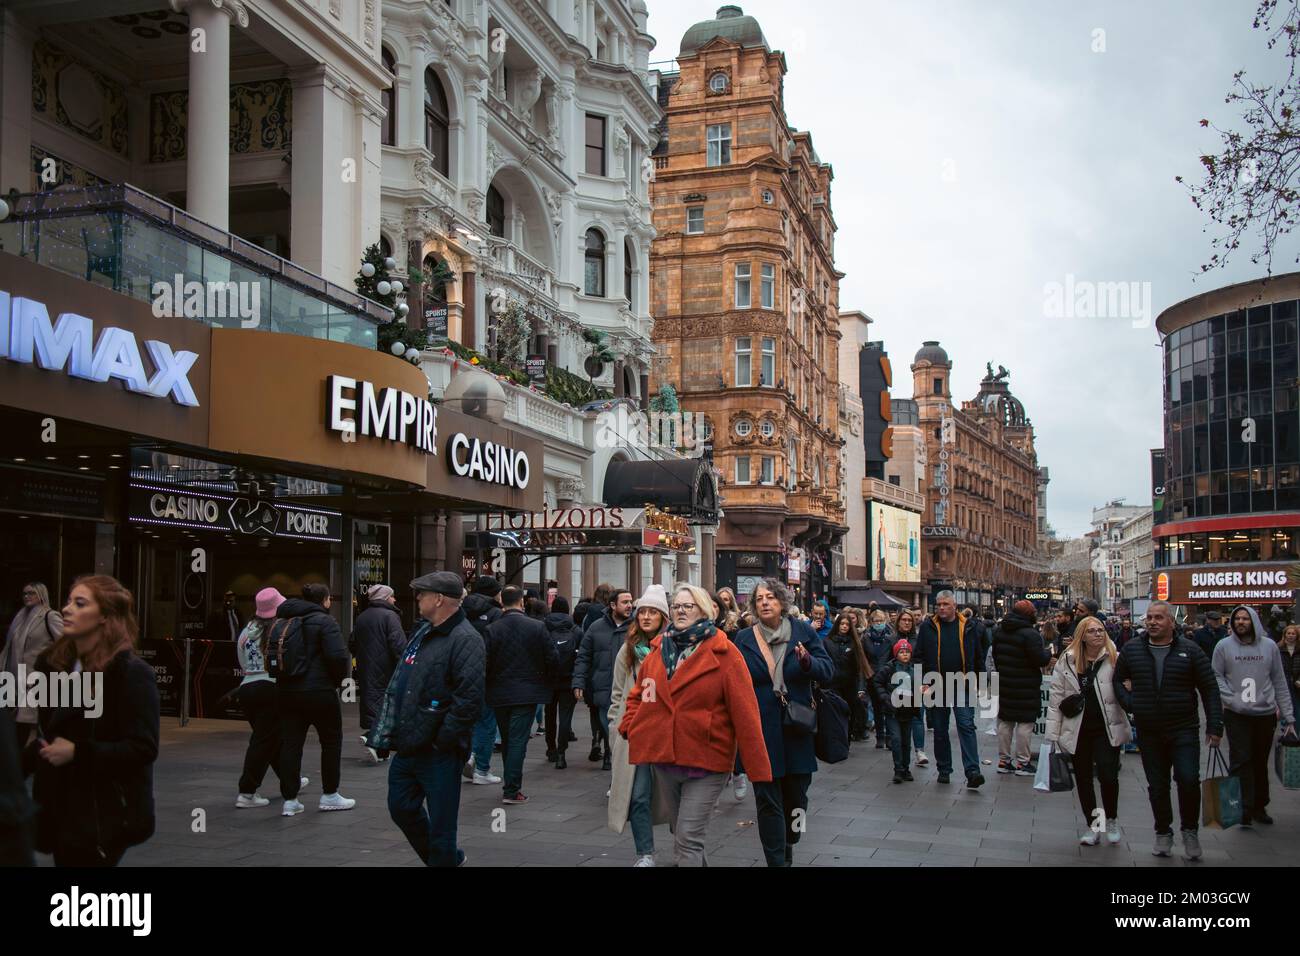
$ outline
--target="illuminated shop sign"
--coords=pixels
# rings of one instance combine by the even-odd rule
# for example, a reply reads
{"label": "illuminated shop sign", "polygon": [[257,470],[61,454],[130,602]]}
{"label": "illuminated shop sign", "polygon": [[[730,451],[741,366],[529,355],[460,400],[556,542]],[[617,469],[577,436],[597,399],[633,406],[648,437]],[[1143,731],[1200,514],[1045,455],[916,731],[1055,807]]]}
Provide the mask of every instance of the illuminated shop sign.
{"label": "illuminated shop sign", "polygon": [[1167,600],[1174,604],[1260,604],[1287,603],[1291,602],[1292,586],[1288,564],[1247,564],[1211,566],[1191,566],[1164,569],[1156,575],[1156,595],[1158,600]]}
{"label": "illuminated shop sign", "polygon": [[449,439],[447,453],[450,468],[458,476],[520,489],[527,488],[530,475],[530,462],[527,454],[494,442],[481,440],[458,432]]}
{"label": "illuminated shop sign", "polygon": [[257,534],[293,539],[338,542],[342,541],[342,515],[338,512],[210,492],[136,484],[131,484],[128,505],[128,520],[133,523],[158,525],[253,535]]}
{"label": "illuminated shop sign", "polygon": [[[354,440],[358,437],[380,438],[402,443],[429,454],[437,454],[437,408],[425,398],[400,389],[378,386],[370,382],[340,375],[330,375],[327,379],[327,427],[344,435],[345,440]],[[345,417],[343,412],[351,412],[351,417]]]}
{"label": "illuminated shop sign", "polygon": [[187,375],[199,357],[197,353],[188,351],[175,352],[169,344],[149,339],[144,344],[152,371],[147,370],[135,334],[129,330],[112,326],[102,327],[96,339],[93,319],[65,311],[52,324],[46,306],[41,302],[0,291],[0,357],[52,371],[64,371],[75,378],[104,383],[116,378],[131,392],[163,400],[169,396],[178,405],[196,407],[200,404]]}

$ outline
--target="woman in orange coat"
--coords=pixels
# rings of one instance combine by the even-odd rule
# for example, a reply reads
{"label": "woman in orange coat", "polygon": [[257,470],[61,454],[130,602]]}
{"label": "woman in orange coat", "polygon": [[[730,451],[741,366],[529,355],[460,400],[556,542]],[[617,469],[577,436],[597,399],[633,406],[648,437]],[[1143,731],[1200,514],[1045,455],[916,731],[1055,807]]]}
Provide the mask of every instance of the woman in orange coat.
{"label": "woman in orange coat", "polygon": [[738,748],[749,777],[760,783],[773,779],[756,700],[748,668],[735,645],[712,624],[718,612],[707,592],[696,586],[678,583],[671,606],[672,625],[653,641],[639,674],[640,679],[630,695],[618,732],[629,742],[629,762],[653,765],[655,789],[664,796],[675,838],[675,861],[678,866],[705,866],[704,841],[712,811],[734,765]]}

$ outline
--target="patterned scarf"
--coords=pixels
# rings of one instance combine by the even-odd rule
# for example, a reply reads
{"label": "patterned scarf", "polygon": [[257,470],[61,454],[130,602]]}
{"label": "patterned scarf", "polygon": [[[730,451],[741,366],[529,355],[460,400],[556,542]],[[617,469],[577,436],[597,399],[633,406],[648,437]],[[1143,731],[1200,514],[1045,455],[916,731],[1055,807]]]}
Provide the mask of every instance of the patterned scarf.
{"label": "patterned scarf", "polygon": [[668,678],[671,679],[678,664],[697,648],[700,643],[716,634],[717,630],[713,622],[702,618],[681,631],[673,627],[668,628],[662,636],[661,647],[662,658]]}

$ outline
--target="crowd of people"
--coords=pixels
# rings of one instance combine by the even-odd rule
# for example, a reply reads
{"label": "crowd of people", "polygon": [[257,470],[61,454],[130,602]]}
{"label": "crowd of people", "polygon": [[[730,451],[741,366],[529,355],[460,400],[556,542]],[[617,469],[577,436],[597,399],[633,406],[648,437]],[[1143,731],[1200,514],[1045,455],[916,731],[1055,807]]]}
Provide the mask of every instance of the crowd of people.
{"label": "crowd of people", "polygon": [[[340,689],[355,680],[362,746],[370,761],[387,764],[389,816],[428,866],[463,865],[457,830],[462,783],[500,786],[503,805],[525,805],[524,763],[530,739],[543,734],[548,768],[565,771],[576,707],[587,705],[592,745],[587,758],[608,773],[608,824],[616,832],[632,831],[636,867],[656,866],[655,825],[669,823],[674,865],[703,865],[713,808],[727,789],[740,801],[753,791],[759,838],[768,866],[791,866],[806,823],[816,756],[817,703],[826,692],[843,698],[850,741],[892,751],[892,784],[907,785],[932,759],[940,786],[952,782],[954,723],[966,789],[983,787],[976,722],[977,705],[996,700],[997,773],[1035,776],[1031,741],[1045,676],[1050,682],[1044,741],[1069,756],[1084,822],[1083,846],[1120,843],[1119,772],[1123,751],[1138,751],[1147,781],[1156,855],[1169,856],[1174,843],[1171,776],[1185,856],[1199,860],[1201,726],[1211,749],[1227,736],[1229,773],[1240,781],[1244,825],[1271,824],[1268,762],[1279,733],[1293,737],[1300,680],[1300,628],[1292,624],[1272,633],[1248,605],[1178,626],[1173,606],[1154,601],[1140,627],[1106,615],[1089,599],[1042,616],[1031,601],[1016,601],[1000,620],[958,605],[951,591],[937,593],[931,614],[917,608],[835,607],[819,600],[805,616],[781,581],[763,578],[743,604],[729,588],[712,594],[693,584],[651,585],[640,595],[606,583],[573,606],[560,594],[539,595],[484,574],[466,584],[455,574],[439,570],[409,582],[419,618],[408,632],[391,586],[374,585],[347,641],[331,613],[328,586],[310,583],[294,598],[268,587],[256,593],[254,617],[240,622],[229,600],[219,622],[235,632],[242,680],[234,694],[252,729],[234,798],[237,809],[265,808],[271,801],[258,792],[269,769],[278,779],[283,816],[304,813],[302,759],[308,729],[315,728],[321,751],[319,811],[350,811],[356,802],[340,793],[344,733]],[[68,706],[1,708],[0,797],[0,862],[27,862],[34,850],[53,854],[55,864],[112,866],[154,831],[152,770],[159,748],[159,700],[152,669],[135,652],[139,637],[132,595],[110,576],[76,580],[62,610],[54,610],[43,584],[28,584],[0,655],[0,670],[103,675],[103,710],[96,718]]]}

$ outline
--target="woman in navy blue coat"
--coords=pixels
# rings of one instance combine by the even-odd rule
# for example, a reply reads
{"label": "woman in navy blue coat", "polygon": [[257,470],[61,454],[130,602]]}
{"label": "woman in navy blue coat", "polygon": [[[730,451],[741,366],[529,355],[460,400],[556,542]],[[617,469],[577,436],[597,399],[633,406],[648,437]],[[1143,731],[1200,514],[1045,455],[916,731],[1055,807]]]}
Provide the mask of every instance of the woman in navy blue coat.
{"label": "woman in navy blue coat", "polygon": [[780,692],[790,701],[811,706],[813,681],[829,687],[834,675],[834,665],[819,636],[809,625],[791,616],[792,598],[784,586],[770,577],[755,587],[750,604],[756,624],[737,633],[735,641],[749,670],[758,703],[764,738],[774,778],[770,783],[754,783],[760,837],[768,866],[792,866],[793,848],[806,824],[807,794],[813,773],[817,770],[814,735],[784,725]]}

